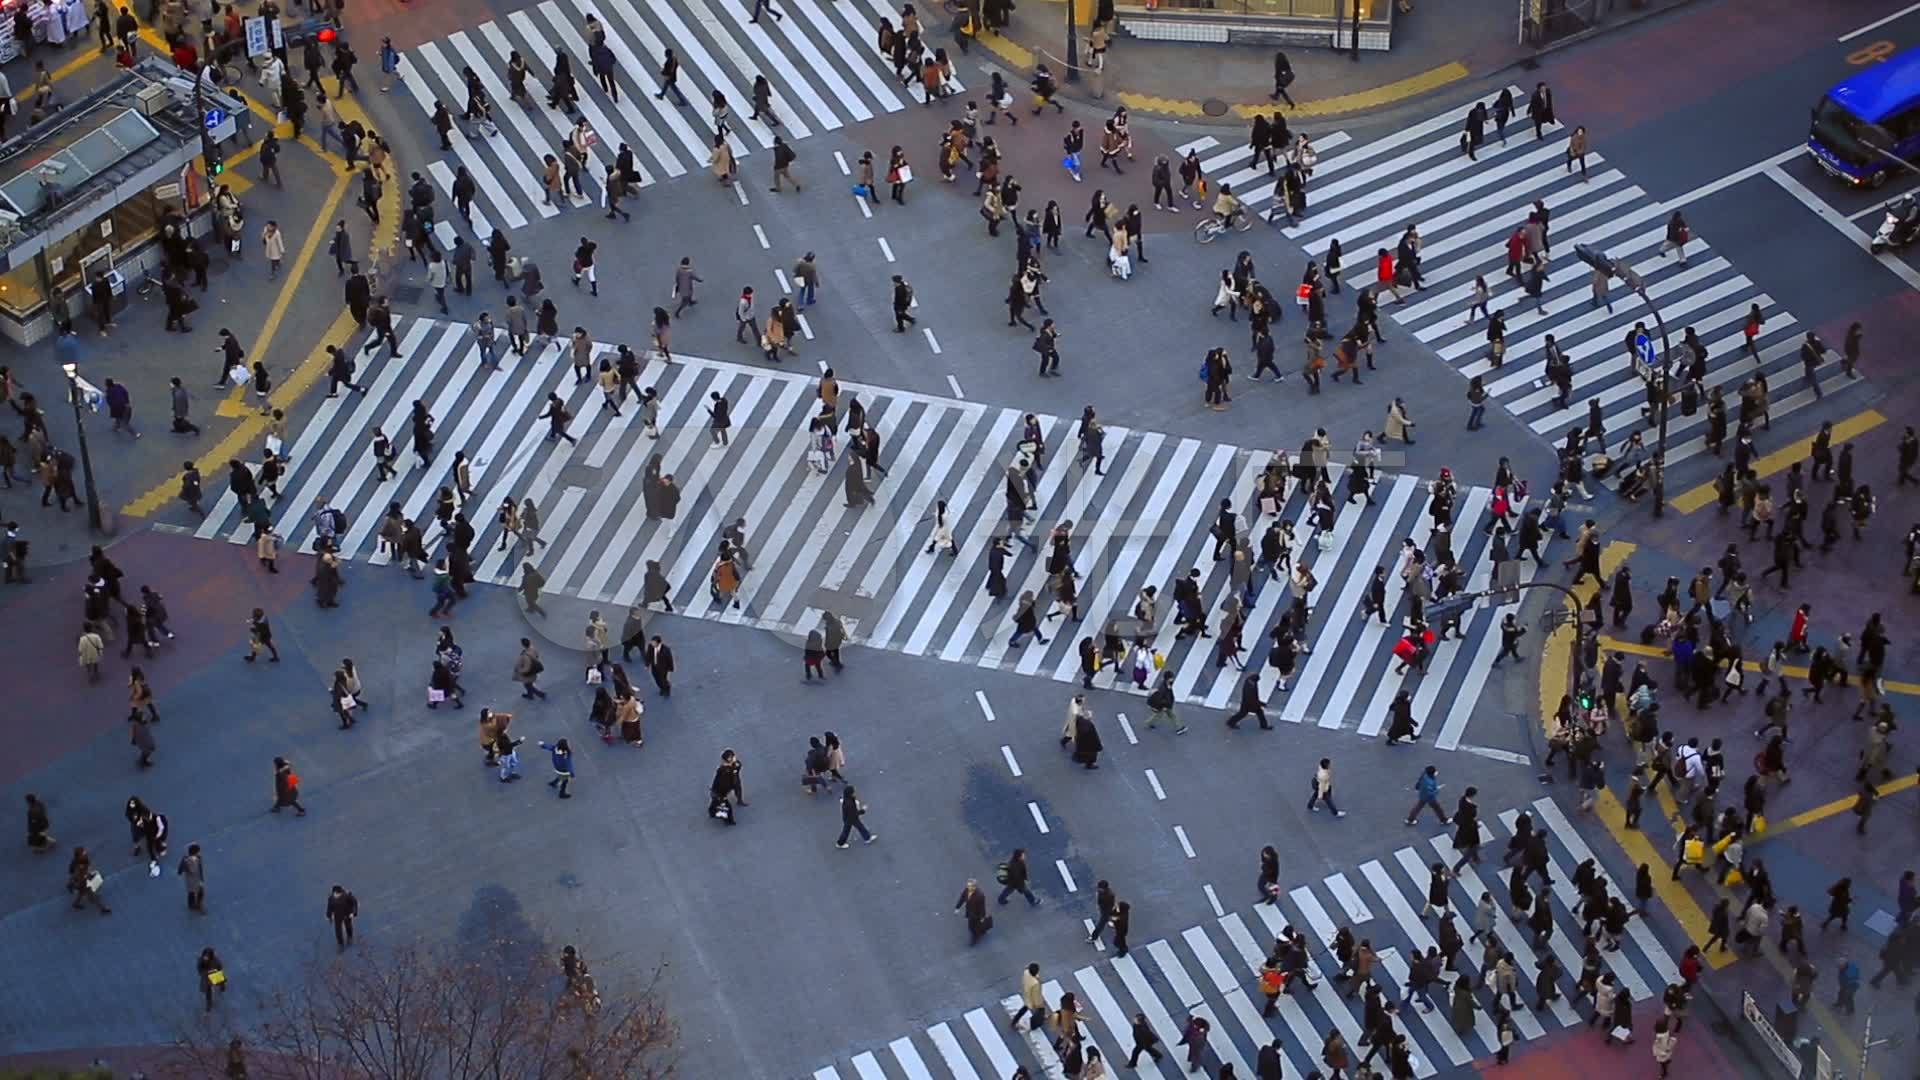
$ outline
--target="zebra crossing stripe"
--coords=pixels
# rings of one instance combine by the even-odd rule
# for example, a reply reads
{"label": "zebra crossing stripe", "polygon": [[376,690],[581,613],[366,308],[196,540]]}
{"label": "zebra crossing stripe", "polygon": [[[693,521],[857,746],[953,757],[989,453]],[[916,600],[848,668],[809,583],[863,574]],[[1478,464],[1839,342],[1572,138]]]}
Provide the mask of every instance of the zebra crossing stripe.
{"label": "zebra crossing stripe", "polygon": [[[1255,1006],[1250,985],[1264,960],[1260,941],[1243,913],[1233,912],[1144,946],[1145,960],[1116,956],[1080,966],[1071,975],[1090,1044],[1108,1050],[1130,1045],[1131,1017],[1141,1015],[1173,1051],[1182,1013],[1203,1017],[1212,1025],[1206,1048],[1217,1061],[1244,1070],[1246,1058],[1280,1038],[1283,1075],[1295,1078],[1318,1067],[1316,1051],[1323,1031],[1336,1028],[1354,1048],[1362,1034],[1352,1005],[1325,976],[1318,956],[1310,956],[1308,971],[1321,979],[1307,994],[1288,993],[1277,1002],[1281,1023],[1274,1026]],[[1358,870],[1389,910],[1390,925],[1355,929],[1376,943],[1382,992],[1393,996],[1405,990],[1412,953],[1433,947],[1432,935],[1409,905],[1425,898],[1429,864],[1453,856],[1447,834],[1419,839],[1392,854],[1396,872],[1380,861],[1366,862]],[[1463,1038],[1451,1029],[1447,1000],[1415,1022],[1406,1009],[1391,1020],[1413,1053],[1416,1076],[1434,1077],[1441,1062],[1458,1067],[1498,1047],[1489,1013],[1478,1012],[1471,1033]],[[972,1059],[946,1023],[923,1030],[953,1076],[979,1078],[972,1061],[991,1060],[995,1075],[1009,1075],[1018,1065],[997,1024],[978,1008],[965,1018],[985,1057]],[[1315,953],[1327,953],[1338,926],[1317,894],[1320,887],[1333,894],[1344,873],[1328,875],[1319,887],[1300,884],[1282,898],[1287,908],[1257,904],[1252,909],[1266,931],[1276,935],[1288,924],[1288,908],[1318,942]],[[1581,1020],[1575,1005],[1563,997],[1538,1013],[1516,1008],[1512,1017],[1518,1035],[1529,1042]],[[1555,902],[1555,951],[1562,961],[1562,988],[1576,980],[1580,961],[1572,942],[1575,912]],[[1494,931],[1524,972],[1534,970],[1530,934],[1496,906]],[[1572,858],[1581,859],[1584,845],[1563,827],[1564,817],[1549,799],[1534,805],[1544,835]],[[1672,963],[1648,931],[1645,948],[1638,937],[1608,961],[1659,969]],[[1465,913],[1485,890],[1480,874],[1467,864],[1448,885],[1448,903]],[[899,1068],[916,1077],[929,1059],[911,1035],[887,1044]],[[1487,1009],[1485,977],[1471,949],[1462,951],[1459,974],[1474,991],[1478,1010]],[[1048,1076],[1063,1075],[1047,1033],[1026,1033],[1029,1052]],[[1143,1061],[1140,1072],[1163,1076],[1180,1070],[1174,1061]],[[1046,982],[1041,990],[1051,1005],[1065,992],[1060,982]],[[1011,995],[998,1001],[1005,1016],[1018,1012],[1021,999]],[[1189,973],[1196,965],[1210,989],[1203,990]],[[1627,993],[1652,1004],[1652,991],[1640,996],[1629,984]],[[856,1054],[851,1066],[860,1075],[865,1056]],[[1506,813],[1500,822],[1510,829],[1514,814]]]}

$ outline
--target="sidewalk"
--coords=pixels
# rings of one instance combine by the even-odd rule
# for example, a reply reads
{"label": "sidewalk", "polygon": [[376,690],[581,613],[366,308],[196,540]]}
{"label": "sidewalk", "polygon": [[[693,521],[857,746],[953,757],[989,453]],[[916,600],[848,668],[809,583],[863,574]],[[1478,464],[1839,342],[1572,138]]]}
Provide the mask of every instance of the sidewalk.
{"label": "sidewalk", "polygon": [[[1062,80],[1065,97],[1100,98],[1140,114],[1224,122],[1271,108],[1273,49],[1264,47],[1148,42],[1116,35],[1107,56],[1104,92],[1096,90],[1097,82],[1066,83],[1065,5],[1058,0],[1027,0],[1015,11],[1008,36],[984,35],[975,44],[1023,74],[1042,61]],[[1388,107],[1471,78],[1484,77],[1537,55],[1535,48],[1517,43],[1517,0],[1450,0],[1443,7],[1433,2],[1418,4],[1410,15],[1395,14],[1392,49],[1385,53],[1364,51],[1356,62],[1343,51],[1289,47],[1285,50],[1297,77],[1290,91],[1298,106],[1288,116],[1324,117]],[[1605,28],[1616,28],[1682,5],[1689,0],[1650,0],[1642,10],[1628,10],[1626,0],[1615,0]],[[1078,40],[1084,49],[1087,29],[1083,26]]]}

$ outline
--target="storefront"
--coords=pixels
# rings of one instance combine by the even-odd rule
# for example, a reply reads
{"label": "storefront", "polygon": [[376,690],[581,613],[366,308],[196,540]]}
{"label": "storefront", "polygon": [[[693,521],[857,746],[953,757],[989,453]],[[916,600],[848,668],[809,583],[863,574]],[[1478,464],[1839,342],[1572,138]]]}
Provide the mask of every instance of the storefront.
{"label": "storefront", "polygon": [[1359,25],[1359,49],[1381,51],[1390,49],[1394,6],[1387,0],[1116,0],[1114,8],[1121,31],[1137,39],[1222,44],[1274,45],[1344,49],[1352,47],[1353,27]]}
{"label": "storefront", "polygon": [[0,338],[28,346],[52,334],[56,302],[77,317],[88,309],[84,289],[96,274],[109,274],[121,304],[159,258],[156,244],[164,218],[181,218],[192,235],[206,231],[207,188],[197,161],[202,151],[202,130],[217,143],[234,135],[236,103],[216,95],[196,107],[191,80],[166,61],[150,59],[0,147],[0,312]]}

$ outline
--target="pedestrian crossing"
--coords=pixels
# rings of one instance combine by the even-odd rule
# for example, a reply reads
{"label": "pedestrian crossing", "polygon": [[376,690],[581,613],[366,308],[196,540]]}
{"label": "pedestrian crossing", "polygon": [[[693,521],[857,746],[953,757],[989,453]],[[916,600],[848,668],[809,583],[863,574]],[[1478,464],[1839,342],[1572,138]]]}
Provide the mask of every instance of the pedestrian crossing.
{"label": "pedestrian crossing", "polygon": [[[1342,925],[1370,942],[1382,958],[1375,976],[1392,1002],[1403,998],[1410,957],[1436,945],[1437,922],[1422,917],[1432,863],[1458,859],[1450,833],[1428,837],[1354,869],[1290,888],[1284,883],[1276,905],[1261,904],[1134,946],[1124,958],[1107,954],[1068,973],[1041,972],[1049,1009],[1069,990],[1080,1003],[1088,1040],[1117,1072],[1133,1048],[1133,1020],[1142,1015],[1160,1038],[1164,1061],[1141,1055],[1137,1071],[1146,1077],[1184,1075],[1187,1049],[1176,1045],[1188,1015],[1204,1016],[1212,1027],[1201,1060],[1206,1076],[1231,1063],[1235,1076],[1252,1077],[1259,1048],[1281,1041],[1283,1077],[1294,1080],[1325,1069],[1320,1052],[1328,1032],[1339,1030],[1354,1054],[1364,1055],[1360,1002],[1329,976],[1341,968],[1328,946]],[[1575,996],[1585,938],[1574,908],[1573,869],[1595,855],[1551,798],[1539,798],[1528,809],[1535,828],[1548,832],[1555,928],[1542,944],[1511,913],[1501,853],[1520,813],[1513,809],[1483,823],[1483,863],[1464,865],[1449,885],[1449,906],[1463,939],[1472,934],[1471,913],[1483,893],[1497,901],[1492,932],[1515,959],[1524,1007],[1512,1010],[1516,1042],[1532,1041],[1587,1020],[1593,1004]],[[1005,1078],[1024,1065],[1036,1077],[1064,1077],[1050,1029],[1035,1033],[1009,1026],[1021,1003],[1015,994],[815,1069],[813,1080],[909,1080]],[[1458,974],[1472,980],[1476,1008],[1471,1022],[1456,1030],[1449,1013],[1450,986],[1435,988],[1432,1013],[1403,1004],[1392,1023],[1410,1042],[1416,1075],[1425,1078],[1490,1057],[1499,1049],[1482,946],[1470,941],[1459,954]],[[1647,1039],[1666,985],[1681,982],[1677,966],[1643,919],[1635,917],[1618,951],[1602,951],[1602,962],[1635,1004],[1635,1032]],[[1275,1018],[1263,1017],[1257,974],[1276,936],[1290,924],[1309,939],[1311,987],[1282,994]],[[1538,1009],[1534,978],[1539,960],[1549,952],[1560,967],[1559,998]],[[1599,867],[1611,893],[1632,902],[1632,893]]]}
{"label": "pedestrian crossing", "polygon": [[[1588,244],[1640,273],[1671,334],[1678,370],[1684,371],[1683,328],[1692,326],[1709,351],[1705,389],[1725,388],[1730,435],[1738,423],[1740,386],[1757,372],[1766,375],[1773,417],[1801,410],[1854,383],[1833,362],[1820,369],[1818,393],[1802,372],[1797,352],[1807,328],[1694,230],[1685,262],[1660,250],[1672,208],[1643,190],[1599,151],[1587,154],[1588,179],[1567,165],[1568,124],[1549,124],[1540,140],[1522,115],[1509,125],[1504,143],[1491,131],[1475,162],[1459,149],[1465,105],[1361,144],[1336,131],[1315,139],[1320,159],[1307,188],[1308,214],[1280,231],[1322,261],[1335,238],[1341,243],[1344,281],[1356,287],[1374,283],[1377,250],[1394,252],[1407,225],[1419,226],[1425,291],[1407,290],[1404,306],[1383,293],[1380,311],[1468,378],[1481,376],[1492,399],[1549,441],[1587,422],[1589,398],[1599,400],[1611,446],[1617,449],[1626,432],[1645,430],[1646,385],[1635,373],[1626,340],[1635,322],[1656,325],[1645,305],[1617,280],[1610,286],[1611,308],[1591,304],[1591,270],[1573,254],[1574,245]],[[1548,278],[1540,312],[1506,269],[1506,238],[1526,221],[1538,200],[1550,210]],[[1205,138],[1194,144],[1207,175],[1258,208],[1273,202],[1274,184],[1246,146],[1224,149]],[[1669,416],[1669,467],[1706,453],[1707,408],[1704,398],[1690,415],[1674,403]],[[1468,323],[1475,276],[1483,275],[1492,293],[1491,309],[1506,311],[1507,354],[1499,367],[1491,363],[1486,318]],[[1571,406],[1556,407],[1557,390],[1545,379],[1545,337],[1552,334],[1574,368]],[[1763,311],[1758,364],[1743,350],[1743,325],[1751,304]]]}
{"label": "pedestrian crossing", "polygon": [[[878,21],[900,18],[883,0],[780,0],[786,18],[750,21],[747,6],[732,0],[686,0],[666,5],[623,0],[545,0],[405,52],[398,70],[415,103],[430,117],[437,100],[461,118],[467,99],[465,69],[475,72],[492,103],[496,132],[459,122],[449,136],[452,161],[431,161],[427,169],[450,196],[456,165],[465,165],[478,186],[473,223],[479,237],[555,216],[566,208],[547,204],[541,180],[542,155],[560,156],[574,123],[566,113],[544,106],[557,55],[565,53],[579,90],[579,112],[598,136],[589,198],[572,197],[574,208],[604,203],[598,184],[624,141],[632,149],[641,187],[706,169],[717,130],[710,100],[716,90],[726,95],[732,113],[728,143],[737,158],[770,148],[776,131],[790,143],[905,108],[919,101],[917,86],[904,87],[876,46]],[[589,18],[598,19],[616,63],[617,101],[598,84],[589,64]],[[505,72],[515,50],[529,65],[530,106],[511,101]],[[758,74],[770,80],[776,128],[753,117],[751,85]],[[681,65],[677,86],[687,105],[663,97],[662,67],[671,48]]]}
{"label": "pedestrian crossing", "polygon": [[[467,453],[475,490],[464,511],[478,532],[472,550],[480,581],[518,583],[521,550],[496,517],[502,499],[534,500],[546,545],[532,557],[551,591],[618,608],[641,598],[648,561],[658,561],[682,614],[805,636],[832,609],[859,644],[1067,682],[1080,679],[1079,636],[1101,637],[1108,616],[1128,617],[1143,586],[1159,589],[1158,620],[1148,630],[1183,702],[1218,709],[1238,700],[1241,673],[1220,663],[1211,639],[1181,640],[1172,621],[1173,581],[1197,567],[1210,626],[1232,590],[1228,560],[1214,561],[1211,531],[1221,500],[1232,500],[1243,521],[1271,452],[1113,426],[1105,431],[1105,473],[1077,463],[1079,421],[1035,415],[1044,448],[1032,497],[1032,546],[1013,545],[1006,569],[1010,599],[1029,589],[1047,606],[1046,532],[1070,520],[1084,622],[1047,621],[1044,641],[1010,646],[1012,604],[986,593],[989,538],[1004,530],[1004,476],[1025,434],[1022,411],[844,382],[883,442],[873,506],[850,509],[843,494],[850,449],[844,440],[828,474],[810,447],[807,422],[819,412],[815,375],[687,357],[650,361],[639,380],[660,392],[660,436],[649,438],[631,403],[615,417],[592,381],[576,383],[562,342],[536,338],[525,357],[506,356],[505,372],[488,373],[466,325],[421,318],[400,324],[400,360],[364,360],[364,394],[325,399],[294,440],[272,519],[287,544],[311,551],[319,499],[348,517],[338,543],[345,559],[388,565],[376,532],[390,502],[420,524],[430,546],[442,540],[432,511],[439,490],[453,487],[453,452]],[[1332,530],[1318,534],[1298,482],[1277,512],[1295,527],[1294,557],[1316,576],[1306,654],[1285,693],[1263,660],[1268,631],[1291,602],[1284,567],[1258,587],[1247,611],[1245,660],[1283,720],[1378,735],[1395,691],[1412,687],[1417,718],[1443,749],[1457,748],[1498,648],[1497,609],[1484,606],[1465,617],[1463,640],[1439,647],[1426,674],[1399,675],[1390,653],[1407,607],[1399,574],[1389,573],[1386,622],[1356,619],[1373,568],[1398,562],[1404,542],[1434,548],[1426,485],[1414,475],[1379,473],[1370,503],[1348,498],[1346,464],[1329,466],[1337,513]],[[1463,487],[1456,505],[1453,550],[1473,590],[1491,582],[1488,490]],[[739,518],[746,522],[747,571],[733,608],[715,603],[706,584],[722,530]],[[253,534],[230,490],[212,506],[196,535],[246,544]],[[641,492],[643,471],[654,461],[683,494],[673,520],[651,520]],[[435,419],[435,457],[423,467],[413,452],[408,413],[418,400]],[[540,413],[552,392],[568,403],[576,444],[551,441]],[[705,412],[714,393],[731,403],[731,444],[714,446]],[[376,427],[393,439],[401,473],[378,481],[371,446]],[[929,551],[935,501],[944,499],[959,554]],[[1257,539],[1274,519],[1259,515],[1242,533]],[[1122,683],[1111,668],[1096,685]]]}

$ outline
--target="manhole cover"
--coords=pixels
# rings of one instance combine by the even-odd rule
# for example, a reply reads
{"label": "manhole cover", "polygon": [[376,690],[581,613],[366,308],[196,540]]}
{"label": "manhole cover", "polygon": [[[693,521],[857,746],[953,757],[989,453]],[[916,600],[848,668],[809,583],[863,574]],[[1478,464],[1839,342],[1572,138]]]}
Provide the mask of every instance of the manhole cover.
{"label": "manhole cover", "polygon": [[410,304],[420,302],[425,290],[420,286],[408,285],[396,285],[391,288],[392,299],[397,302]]}
{"label": "manhole cover", "polygon": [[1215,98],[1203,100],[1201,107],[1204,114],[1211,117],[1217,117],[1226,115],[1231,107],[1225,101]]}

